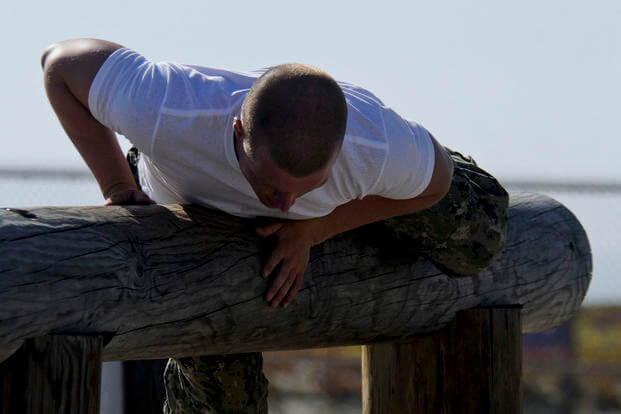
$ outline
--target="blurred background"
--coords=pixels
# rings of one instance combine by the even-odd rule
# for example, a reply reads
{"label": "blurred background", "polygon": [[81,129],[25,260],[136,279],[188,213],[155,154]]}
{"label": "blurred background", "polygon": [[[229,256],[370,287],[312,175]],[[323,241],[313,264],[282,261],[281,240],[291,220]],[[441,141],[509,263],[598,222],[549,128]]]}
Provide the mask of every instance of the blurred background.
{"label": "blurred background", "polygon": [[[0,33],[5,40],[0,75],[0,124],[4,128],[0,156],[0,207],[95,205],[103,203],[98,187],[62,130],[46,98],[39,63],[41,52],[51,43],[68,38],[93,37],[119,42],[157,61],[166,60],[245,71],[290,61],[309,63],[327,70],[337,78],[367,87],[405,118],[421,122],[442,144],[473,156],[481,166],[496,175],[512,191],[531,191],[547,194],[565,204],[580,219],[590,239],[594,263],[593,279],[579,315],[551,331],[524,335],[524,383],[525,413],[621,413],[621,291],[617,278],[621,273],[621,136],[618,125],[621,90],[621,2],[609,0],[595,2],[561,1],[511,3],[488,0],[471,2],[367,1],[290,1],[236,2],[190,1],[182,2],[109,0],[105,2],[56,1],[36,5],[17,1],[5,5]],[[358,347],[265,353],[266,373],[271,382],[270,413],[360,413],[360,352]],[[122,413],[120,363],[105,363],[103,383],[102,414]],[[123,149],[131,145],[120,136]]]}

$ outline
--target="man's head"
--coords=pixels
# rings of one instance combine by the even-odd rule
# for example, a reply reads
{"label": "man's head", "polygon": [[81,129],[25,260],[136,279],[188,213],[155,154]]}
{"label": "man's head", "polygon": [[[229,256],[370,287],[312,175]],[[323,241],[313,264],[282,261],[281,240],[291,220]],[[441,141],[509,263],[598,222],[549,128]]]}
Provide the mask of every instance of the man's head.
{"label": "man's head", "polygon": [[273,67],[256,80],[243,103],[240,120],[235,121],[235,148],[242,171],[262,202],[270,207],[287,211],[297,197],[323,184],[328,177],[342,144],[346,126],[347,108],[344,96],[338,84],[326,73],[316,68],[301,64],[286,64]]}

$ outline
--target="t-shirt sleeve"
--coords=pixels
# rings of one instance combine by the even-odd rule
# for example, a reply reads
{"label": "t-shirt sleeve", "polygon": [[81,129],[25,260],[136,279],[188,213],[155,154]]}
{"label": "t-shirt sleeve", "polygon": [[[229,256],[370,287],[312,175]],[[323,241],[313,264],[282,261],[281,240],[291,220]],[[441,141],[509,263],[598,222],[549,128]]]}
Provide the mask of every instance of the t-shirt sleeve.
{"label": "t-shirt sleeve", "polygon": [[[386,124],[394,127],[387,127],[386,133],[389,138],[389,143],[387,155],[381,174],[371,193],[377,195],[393,199],[407,199],[416,197],[424,191],[430,183],[435,163],[435,153],[433,143],[427,130],[417,123],[403,120],[392,120]],[[406,124],[396,128],[402,122]],[[408,130],[412,133],[403,133]]]}
{"label": "t-shirt sleeve", "polygon": [[153,136],[166,95],[170,68],[165,63],[157,64],[149,61],[143,56],[132,50],[124,48],[117,50],[110,55],[99,70],[94,79],[89,92],[88,103],[91,114],[102,124],[126,137],[141,151],[150,155],[152,151]]}

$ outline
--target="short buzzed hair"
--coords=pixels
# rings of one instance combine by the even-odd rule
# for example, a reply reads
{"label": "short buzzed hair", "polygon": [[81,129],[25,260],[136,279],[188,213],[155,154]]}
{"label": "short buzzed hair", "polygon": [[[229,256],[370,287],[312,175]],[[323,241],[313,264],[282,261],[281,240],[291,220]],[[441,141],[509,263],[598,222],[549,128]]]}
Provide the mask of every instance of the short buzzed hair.
{"label": "short buzzed hair", "polygon": [[347,118],[347,104],[342,91],[337,82],[324,71],[308,65],[293,63],[271,67],[254,82],[242,105],[241,122],[253,148],[265,147],[278,167],[296,177],[303,177],[313,173],[324,167],[341,148],[346,128]]}

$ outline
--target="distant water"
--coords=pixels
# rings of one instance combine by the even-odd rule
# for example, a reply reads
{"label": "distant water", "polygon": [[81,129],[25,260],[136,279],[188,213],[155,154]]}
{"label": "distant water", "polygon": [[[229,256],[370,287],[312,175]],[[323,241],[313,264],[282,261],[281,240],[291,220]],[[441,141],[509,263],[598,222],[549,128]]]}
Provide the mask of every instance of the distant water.
{"label": "distant water", "polygon": [[[561,202],[572,211],[584,226],[588,235],[593,253],[594,270],[593,279],[585,300],[585,304],[617,304],[621,303],[621,247],[621,190],[616,188],[593,191],[560,185],[541,188],[529,188],[527,184],[514,187],[508,185],[509,190],[531,191],[545,194]],[[101,205],[103,200],[96,183],[90,176],[79,174],[70,175],[51,172],[40,174],[17,174],[0,171],[0,207],[66,206],[89,205]]]}
{"label": "distant water", "polygon": [[104,201],[96,181],[89,177],[58,178],[52,177],[48,178],[34,177],[0,177],[0,207],[63,206],[102,205]]}

